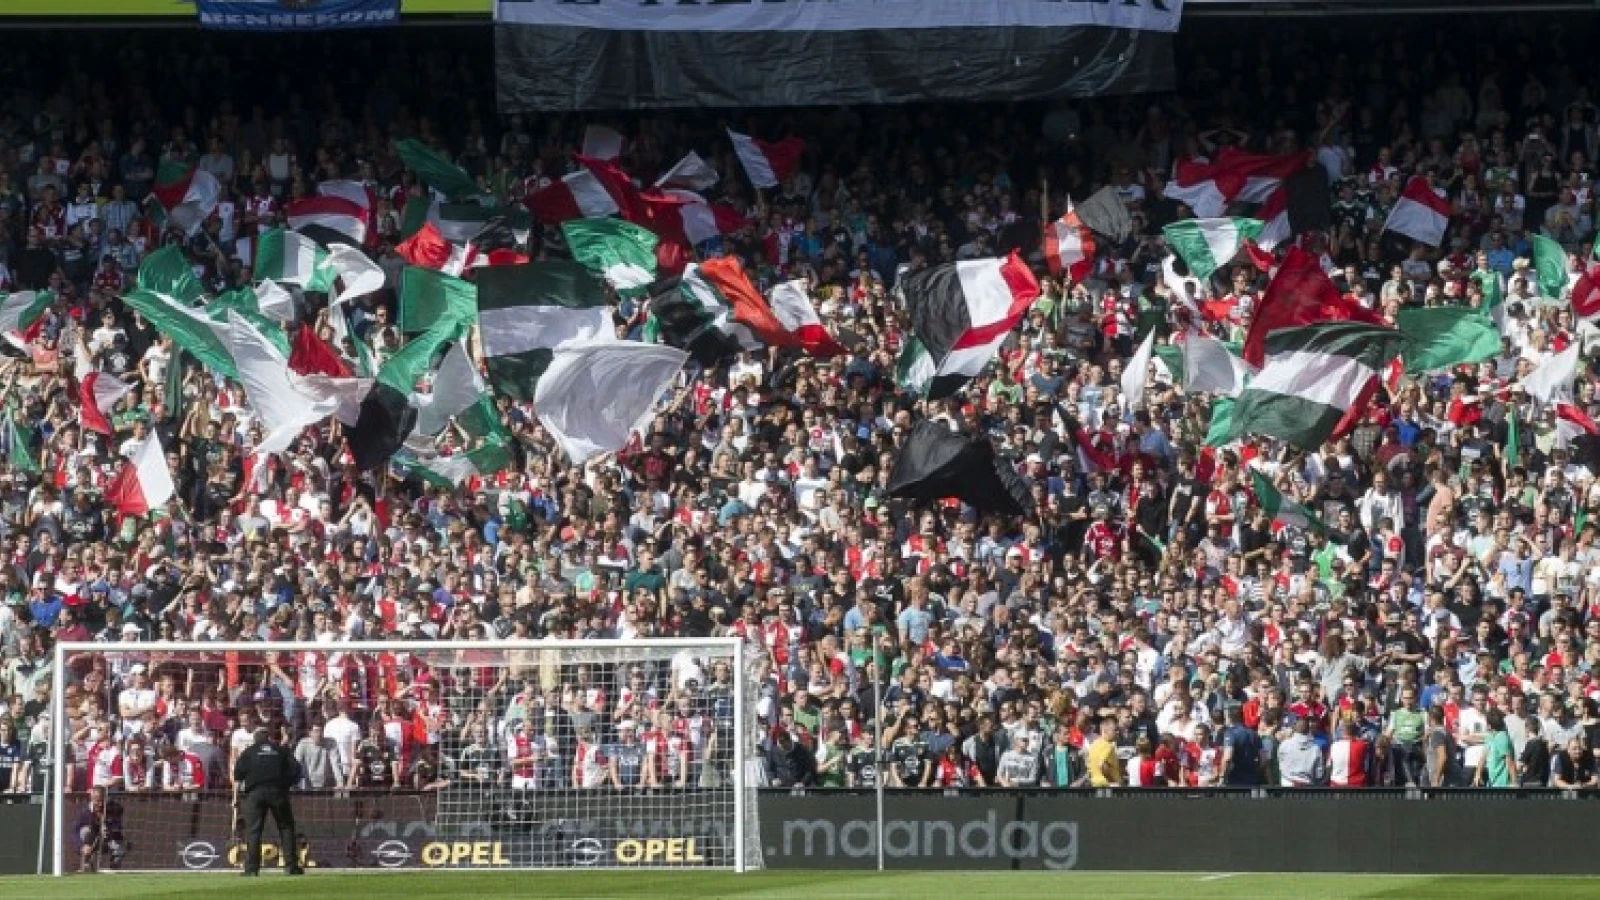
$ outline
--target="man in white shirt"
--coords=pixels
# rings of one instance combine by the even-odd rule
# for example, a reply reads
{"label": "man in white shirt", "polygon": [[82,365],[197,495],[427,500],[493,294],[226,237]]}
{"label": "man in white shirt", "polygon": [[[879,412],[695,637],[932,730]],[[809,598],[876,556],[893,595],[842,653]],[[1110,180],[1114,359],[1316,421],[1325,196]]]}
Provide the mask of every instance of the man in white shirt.
{"label": "man in white shirt", "polygon": [[118,700],[118,709],[126,728],[141,718],[145,712],[153,710],[156,704],[156,691],[150,687],[147,674],[143,665],[139,664],[132,668],[132,684],[120,692]]}
{"label": "man in white shirt", "polygon": [[1473,687],[1471,705],[1462,705],[1458,710],[1455,732],[1456,743],[1463,748],[1463,769],[1468,772],[1474,772],[1483,762],[1486,751],[1484,743],[1489,731],[1485,712],[1488,707],[1488,690],[1483,684]]}
{"label": "man in white shirt", "polygon": [[347,716],[336,700],[324,701],[324,711],[329,717],[323,728],[324,735],[333,742],[338,752],[338,769],[343,772],[350,772],[354,764],[355,750],[361,738],[361,728]]}
{"label": "man in white shirt", "polygon": [[186,726],[178,732],[175,743],[179,750],[185,753],[189,753],[193,747],[203,744],[208,744],[212,742],[212,737],[204,722],[202,713],[198,709],[190,711]]}

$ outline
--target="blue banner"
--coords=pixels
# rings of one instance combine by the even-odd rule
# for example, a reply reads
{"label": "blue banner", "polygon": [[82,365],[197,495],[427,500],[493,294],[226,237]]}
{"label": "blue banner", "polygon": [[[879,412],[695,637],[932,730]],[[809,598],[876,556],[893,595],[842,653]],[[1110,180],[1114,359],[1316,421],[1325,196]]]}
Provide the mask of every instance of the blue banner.
{"label": "blue banner", "polygon": [[399,24],[401,0],[196,0],[200,23],[203,28],[241,31],[304,31],[381,27]]}

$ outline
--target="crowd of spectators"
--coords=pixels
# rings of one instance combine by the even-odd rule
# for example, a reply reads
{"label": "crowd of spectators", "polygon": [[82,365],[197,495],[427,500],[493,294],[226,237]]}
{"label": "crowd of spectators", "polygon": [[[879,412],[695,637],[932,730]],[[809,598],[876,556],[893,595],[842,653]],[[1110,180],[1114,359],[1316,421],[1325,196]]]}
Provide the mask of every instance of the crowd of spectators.
{"label": "crowd of spectators", "polygon": [[[1323,28],[1246,40],[1185,36],[1177,94],[1016,105],[596,116],[629,138],[622,166],[646,182],[693,148],[723,173],[712,194],[749,214],[751,225],[696,252],[740,255],[762,284],[808,277],[823,321],[855,349],[831,361],[749,352],[729,366],[686,372],[639,445],[579,468],[568,464],[526,406],[501,399],[516,465],[452,491],[350,466],[338,423],[311,429],[281,458],[249,464],[256,429],[239,388],[190,363],[176,407],[165,402],[172,345],[118,299],[147,253],[177,243],[213,293],[248,284],[250,240],[324,178],[366,180],[380,197],[380,262],[393,276],[400,208],[425,193],[397,163],[393,141],[416,135],[458,160],[497,202],[514,202],[568,169],[585,122],[565,116],[494,116],[484,34],[399,32],[309,80],[299,61],[327,46],[163,35],[40,37],[2,55],[9,89],[0,108],[0,287],[57,295],[28,351],[4,361],[3,402],[40,465],[24,466],[12,435],[0,476],[0,792],[37,793],[44,786],[55,641],[137,644],[148,655],[75,656],[64,673],[73,787],[192,790],[227,779],[227,759],[260,723],[295,743],[309,787],[429,787],[478,778],[520,787],[717,784],[717,745],[730,746],[729,669],[693,656],[654,666],[552,667],[460,673],[358,648],[369,639],[742,636],[759,658],[761,748],[770,784],[840,786],[1456,785],[1594,787],[1600,751],[1600,576],[1595,475],[1563,445],[1553,417],[1512,383],[1527,365],[1595,334],[1563,305],[1540,302],[1526,260],[1536,231],[1588,256],[1599,114],[1581,47],[1542,21],[1463,20],[1445,28],[1395,26],[1393,40]],[[1264,440],[1204,447],[1210,399],[1178,391],[1158,366],[1146,398],[1119,397],[1120,370],[1147,328],[1171,332],[1159,226],[1187,213],[1159,195],[1175,161],[1229,145],[1276,152],[1311,146],[1334,186],[1333,231],[1307,238],[1342,290],[1375,309],[1482,302],[1483,272],[1507,297],[1503,354],[1468,371],[1432,373],[1386,388],[1356,431],[1312,454]],[[895,383],[908,320],[893,290],[900,269],[1014,251],[1034,263],[1045,293],[989,372],[951,401],[923,402]],[[1038,511],[1026,519],[980,516],[956,503],[917,506],[886,495],[888,467],[916,421],[936,415],[989,435],[1032,486]],[[1077,282],[1047,274],[1039,255],[1040,216],[1110,183],[1134,215],[1134,238],[1099,250],[1091,274]],[[100,499],[120,455],[151,432],[160,436],[179,490],[170,510],[118,520]],[[161,161],[194,162],[224,186],[219,210],[194,235],[159,230],[143,205]],[[720,131],[730,121],[753,133],[807,139],[801,173],[761,198],[748,187]],[[1448,195],[1456,214],[1439,252],[1381,231],[1400,186],[1419,173]],[[80,428],[71,360],[81,345],[101,371],[136,385],[112,417],[112,440]],[[1267,277],[1241,261],[1206,285],[1204,329],[1239,336]],[[159,643],[177,640],[316,640],[330,651],[271,661],[160,656]],[[1249,490],[1251,465],[1329,524],[1327,535],[1273,524]],[[356,300],[351,325],[382,355],[402,344],[391,288]],[[1059,404],[1117,464],[1087,473],[1064,438]],[[559,232],[536,228],[530,254],[560,256]],[[636,334],[648,309],[620,304],[618,333]],[[1595,380],[1582,371],[1574,395],[1589,409]]]}

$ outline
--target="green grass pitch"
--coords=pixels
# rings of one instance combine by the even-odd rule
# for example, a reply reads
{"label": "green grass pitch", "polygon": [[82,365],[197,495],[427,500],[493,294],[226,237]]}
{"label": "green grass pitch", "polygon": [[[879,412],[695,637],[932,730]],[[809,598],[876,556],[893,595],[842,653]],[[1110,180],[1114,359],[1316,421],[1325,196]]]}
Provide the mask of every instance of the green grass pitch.
{"label": "green grass pitch", "polygon": [[957,893],[965,897],[1078,896],[1101,898],[1293,898],[1299,900],[1326,898],[1600,898],[1600,878],[1525,876],[1515,877],[1404,875],[1177,873],[973,873],[951,872],[867,873],[770,871],[745,874],[717,873],[588,871],[501,873],[430,872],[348,874],[314,873],[293,880],[275,872],[247,881],[236,874],[111,874],[63,877],[0,877],[0,898],[112,900],[119,898],[326,898],[353,900],[378,895],[414,900],[422,898],[519,898],[695,898],[863,898],[936,898]]}

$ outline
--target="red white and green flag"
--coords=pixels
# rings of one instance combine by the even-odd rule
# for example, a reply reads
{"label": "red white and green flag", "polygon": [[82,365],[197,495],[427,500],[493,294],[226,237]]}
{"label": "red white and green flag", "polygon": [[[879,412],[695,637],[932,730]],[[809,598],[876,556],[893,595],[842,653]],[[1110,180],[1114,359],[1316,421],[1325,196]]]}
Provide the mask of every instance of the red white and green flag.
{"label": "red white and green flag", "polygon": [[51,291],[24,291],[2,295],[0,299],[0,336],[20,349],[25,349],[33,342],[44,322],[44,313],[56,298]]}
{"label": "red white and green flag", "polygon": [[168,161],[160,164],[150,198],[151,213],[162,223],[177,227],[187,234],[193,234],[218,206],[220,186],[215,177],[191,164]]}
{"label": "red white and green flag", "polygon": [[1404,338],[1398,330],[1354,322],[1336,322],[1277,330],[1266,337],[1265,365],[1239,395],[1234,414],[1233,435],[1254,433],[1276,437],[1303,449],[1315,450],[1328,440],[1341,420],[1371,394],[1366,388],[1403,348]]}

